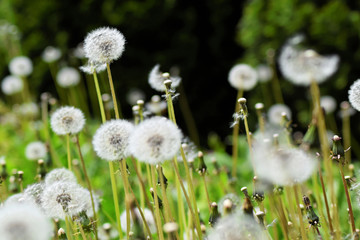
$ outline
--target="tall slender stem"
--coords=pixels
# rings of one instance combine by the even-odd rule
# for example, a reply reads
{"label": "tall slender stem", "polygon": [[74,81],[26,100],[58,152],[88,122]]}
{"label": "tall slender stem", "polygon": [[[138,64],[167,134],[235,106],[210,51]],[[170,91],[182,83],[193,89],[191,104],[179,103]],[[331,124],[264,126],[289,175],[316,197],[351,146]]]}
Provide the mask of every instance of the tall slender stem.
{"label": "tall slender stem", "polygon": [[[236,177],[236,173],[238,154],[238,142],[239,128],[239,124],[235,124],[234,128],[233,126],[232,143],[232,177],[234,178]],[[243,90],[241,89],[239,89],[237,95],[235,107],[235,113],[239,112],[240,107],[237,100],[243,96]]]}
{"label": "tall slender stem", "polygon": [[321,165],[319,165],[319,176],[322,188],[322,190],[324,198],[326,210],[329,223],[330,231],[332,235],[334,231],[331,217],[329,207],[328,201],[325,188],[324,182],[322,174]]}
{"label": "tall slender stem", "polygon": [[203,174],[202,177],[204,184],[204,186],[205,190],[208,203],[208,207],[210,212],[211,212],[211,203],[208,190],[206,180],[205,174]]}
{"label": "tall slender stem", "polygon": [[114,203],[115,211],[117,226],[119,234],[119,240],[122,240],[123,238],[120,217],[119,203],[118,199],[117,190],[117,186],[116,182],[114,169],[113,162],[109,161],[110,176],[112,189]]}
{"label": "tall slender stem", "polygon": [[299,196],[297,187],[299,186],[295,185],[293,187],[295,199],[297,207],[296,206],[297,210],[299,219],[301,234],[303,240],[306,240],[307,238],[307,237],[303,220],[303,216],[300,207]]}
{"label": "tall slender stem", "polygon": [[95,86],[98,100],[99,104],[100,111],[103,124],[105,121],[106,123],[106,117],[104,109],[104,107],[103,103],[100,89],[98,80],[97,75],[95,70],[93,73],[93,74]]}
{"label": "tall slender stem", "polygon": [[151,166],[152,184],[154,193],[155,211],[156,224],[157,224],[159,240],[164,240],[163,232],[162,227],[160,213],[158,197],[156,189],[155,171],[155,169],[153,165],[151,165]]}
{"label": "tall slender stem", "polygon": [[127,174],[126,164],[125,159],[121,159],[123,160],[120,160],[119,165],[121,173],[121,176],[123,181],[125,196],[126,217],[126,221],[127,237],[129,240],[130,228],[130,215],[129,196],[129,191],[128,193],[129,186]]}
{"label": "tall slender stem", "polygon": [[70,143],[70,134],[68,134],[70,133],[66,134],[67,148],[67,152],[68,168],[71,172],[72,170],[72,163],[71,158]]}
{"label": "tall slender stem", "polygon": [[107,70],[109,81],[111,93],[113,102],[114,108],[116,119],[119,119],[121,117],[121,113],[119,108],[118,107],[118,103],[117,103],[115,91],[113,81],[111,72],[109,63],[107,63]]}
{"label": "tall slender stem", "polygon": [[97,216],[95,208],[95,204],[93,195],[91,183],[86,170],[85,164],[81,150],[80,144],[79,141],[79,137],[80,136],[76,135],[76,144],[77,146],[80,159],[84,174],[88,187],[90,194],[92,207],[93,211],[94,219],[94,224],[93,222],[94,228],[95,238],[98,239],[97,228]]}

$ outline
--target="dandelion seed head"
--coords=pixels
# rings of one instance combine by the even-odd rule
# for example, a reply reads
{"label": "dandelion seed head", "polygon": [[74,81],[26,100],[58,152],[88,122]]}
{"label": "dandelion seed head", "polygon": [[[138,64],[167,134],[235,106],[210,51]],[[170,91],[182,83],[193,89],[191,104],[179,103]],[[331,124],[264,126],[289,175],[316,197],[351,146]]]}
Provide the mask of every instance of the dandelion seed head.
{"label": "dandelion seed head", "polygon": [[219,220],[212,231],[208,236],[207,240],[253,240],[251,239],[263,240],[268,239],[261,227],[255,220],[253,217],[247,216],[241,213],[236,212],[236,213],[230,215],[222,218]]}
{"label": "dandelion seed head", "polygon": [[85,124],[85,120],[84,115],[81,110],[70,106],[66,106],[58,109],[52,114],[50,124],[51,122],[51,127],[54,132],[58,135],[75,134],[79,133],[83,128]]}
{"label": "dandelion seed head", "polygon": [[[187,161],[190,162],[194,161],[198,156],[198,151],[199,151],[195,144],[187,137],[185,137],[182,139],[182,143],[181,145],[182,147]],[[183,159],[182,155],[179,149],[179,152],[177,156],[177,161],[182,163]]]}
{"label": "dandelion seed head", "polygon": [[[156,231],[156,226],[154,217],[152,213],[149,209],[145,208],[146,209],[143,209],[144,218],[150,229],[151,233],[155,233]],[[140,220],[141,226],[143,225],[143,221],[139,210],[138,208],[134,208],[134,213],[136,217],[136,218]],[[126,211],[123,211],[121,215],[120,214],[120,219],[121,223],[126,223],[126,219],[127,215],[126,216]],[[132,217],[131,212],[130,210],[130,215],[131,215],[130,220],[130,227],[132,228],[134,223],[133,216]],[[121,226],[123,231],[126,232],[126,224],[124,224]]]}
{"label": "dandelion seed head", "polygon": [[32,142],[28,144],[25,150],[25,155],[27,159],[37,161],[37,160],[46,158],[47,154],[47,150],[46,146],[43,142],[37,141],[36,142]]}
{"label": "dandelion seed head", "polygon": [[239,90],[240,89],[247,91],[251,90],[252,89],[256,86],[257,82],[257,74],[255,70],[250,66],[246,64],[238,64],[234,66],[233,66],[230,71],[228,76],[228,80],[231,86]]}
{"label": "dandelion seed head", "polygon": [[130,151],[139,161],[148,163],[154,165],[165,161],[170,159],[175,156],[179,149],[181,144],[182,134],[179,128],[171,121],[163,117],[153,117],[144,121],[137,126],[134,131],[130,138]]}
{"label": "dandelion seed head", "polygon": [[267,82],[271,80],[273,76],[273,71],[271,67],[267,65],[261,64],[263,65],[259,65],[256,69],[257,75],[259,82]]}
{"label": "dandelion seed head", "polygon": [[44,62],[51,63],[56,61],[60,59],[62,55],[61,50],[58,48],[51,46],[49,46],[45,48],[42,54],[42,59]]}
{"label": "dandelion seed head", "polygon": [[79,67],[81,68],[79,69],[85,73],[90,74],[99,73],[105,70],[106,68],[106,64],[100,63],[93,63],[89,62],[87,65]]}
{"label": "dandelion seed head", "polygon": [[358,111],[360,111],[360,79],[358,79],[352,84],[348,92],[349,97],[349,101],[352,107],[356,109]]}
{"label": "dandelion seed head", "polygon": [[0,235],[2,239],[11,240],[47,240],[51,238],[52,232],[52,226],[50,222],[44,215],[36,206],[29,204],[17,204],[13,203],[5,206],[0,209]]}
{"label": "dandelion seed head", "polygon": [[14,112],[20,115],[21,116],[32,118],[38,116],[39,112],[39,108],[37,104],[33,102],[27,102],[29,103],[25,103],[18,105],[14,105],[13,108]]}
{"label": "dandelion seed head", "polygon": [[9,64],[9,70],[12,75],[18,76],[25,77],[31,74],[33,70],[33,66],[32,62],[28,57],[24,56],[19,56],[12,59]]}
{"label": "dandelion seed head", "polygon": [[50,185],[46,185],[41,198],[42,206],[47,216],[55,218],[65,219],[65,215],[73,216],[78,214],[86,209],[88,205],[87,201],[84,201],[84,193],[83,188],[76,183],[70,182],[61,182],[56,182]]}
{"label": "dandelion seed head", "polygon": [[10,75],[6,77],[5,77],[2,82],[1,84],[1,88],[4,94],[8,95],[12,95],[21,92],[23,89],[23,80],[16,76]]}
{"label": "dandelion seed head", "polygon": [[123,52],[124,51],[125,39],[122,33],[115,28],[105,27],[100,28],[96,29],[89,33],[86,37],[84,43],[84,49],[85,55],[91,62],[104,63],[110,63],[115,60],[119,59]]}
{"label": "dandelion seed head", "polygon": [[282,114],[285,113],[288,118],[291,119],[292,114],[290,108],[287,106],[283,104],[276,104],[272,106],[271,106],[269,110],[268,111],[268,118],[270,122],[271,123],[275,125],[279,125],[282,123],[283,117],[282,119]]}
{"label": "dandelion seed head", "polygon": [[232,210],[234,210],[238,207],[240,206],[241,202],[240,198],[235,194],[231,193],[230,194],[226,194],[225,196],[221,198],[218,204],[218,209],[219,211],[223,216],[224,212],[224,203],[226,200],[230,200],[232,204]]}
{"label": "dandelion seed head", "polygon": [[[164,73],[160,71],[160,65],[158,64],[156,65],[155,65],[149,74],[148,82],[152,88],[160,92],[165,92],[165,88],[164,81],[167,80],[167,77],[162,74]],[[180,82],[181,82],[181,78],[177,76],[167,76],[170,77],[171,83],[171,88],[174,89],[179,86]]]}
{"label": "dandelion seed head", "polygon": [[126,99],[127,101],[131,106],[136,105],[138,100],[144,100],[145,98],[145,94],[142,90],[135,88],[129,90],[126,96]]}
{"label": "dandelion seed head", "polygon": [[69,67],[64,67],[58,71],[56,78],[58,85],[64,88],[67,88],[78,85],[78,84],[80,81],[80,74],[75,68]]}
{"label": "dandelion seed head", "polygon": [[326,114],[330,114],[334,112],[336,110],[337,104],[337,103],[334,97],[330,96],[322,96],[320,99],[320,104],[325,110]]}
{"label": "dandelion seed head", "polygon": [[56,168],[58,169],[54,169],[48,173],[45,177],[44,181],[46,186],[52,185],[53,184],[57,182],[67,182],[76,183],[77,181],[75,176],[73,172],[67,169],[63,168]]}
{"label": "dandelion seed head", "polygon": [[24,201],[24,194],[22,193],[19,193],[15,194],[7,198],[4,204],[4,205],[15,204],[23,203]]}
{"label": "dandelion seed head", "polygon": [[27,186],[25,190],[24,191],[23,198],[25,201],[26,202],[32,202],[36,204],[37,206],[41,208],[41,196],[45,187],[45,184],[42,182],[33,184]]}
{"label": "dandelion seed head", "polygon": [[301,42],[303,38],[299,39],[290,39],[285,45],[282,50],[280,54],[279,61],[279,66],[282,73],[285,77],[287,79],[296,85],[309,86],[313,80],[320,84],[326,80],[335,73],[338,67],[339,59],[338,55],[323,56],[319,54],[312,50],[300,50],[296,45]]}
{"label": "dandelion seed head", "polygon": [[119,160],[128,156],[129,154],[129,138],[134,128],[133,124],[125,120],[112,120],[103,124],[96,132],[93,138],[93,142],[94,149],[97,155],[101,158],[105,160],[112,161]]}

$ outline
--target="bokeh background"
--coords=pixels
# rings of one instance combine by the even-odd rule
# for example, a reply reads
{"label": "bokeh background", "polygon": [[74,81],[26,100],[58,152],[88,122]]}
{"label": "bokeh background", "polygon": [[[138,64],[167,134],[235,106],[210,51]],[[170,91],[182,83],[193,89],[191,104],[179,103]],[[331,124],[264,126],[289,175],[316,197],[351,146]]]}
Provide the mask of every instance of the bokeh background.
{"label": "bokeh background", "polygon": [[[251,1],[229,0],[198,0],[194,1],[166,0],[107,0],[103,1],[87,0],[64,0],[60,1],[32,0],[1,0],[0,5],[0,24],[10,23],[16,25],[18,30],[12,37],[0,35],[0,79],[9,74],[8,63],[13,56],[20,55],[30,56],[34,63],[34,71],[29,80],[32,91],[36,92],[38,101],[42,92],[48,91],[56,95],[55,87],[47,64],[42,61],[41,54],[48,45],[60,48],[63,54],[59,66],[72,66],[76,67],[85,64],[73,56],[73,50],[84,38],[89,31],[104,26],[110,26],[119,29],[127,39],[125,51],[121,59],[111,64],[117,92],[126,118],[132,118],[131,106],[126,103],[126,94],[133,88],[141,89],[146,95],[146,101],[156,92],[150,88],[147,82],[148,74],[154,65],[159,63],[162,70],[166,71],[175,66],[179,68],[182,79],[181,95],[176,104],[178,120],[186,133],[187,128],[179,110],[185,94],[196,124],[202,146],[207,146],[209,132],[214,132],[223,139],[233,131],[229,127],[232,120],[236,95],[236,90],[230,87],[227,78],[230,68],[237,63],[247,63],[254,67],[276,60],[281,47],[288,38],[298,33],[305,34],[308,45],[323,54],[338,54],[341,60],[338,72],[320,87],[322,94],[334,96],[339,103],[347,99],[348,88],[360,75],[360,40],[360,2],[349,0],[255,0]],[[275,65],[281,84],[285,101],[293,109],[294,129],[304,131],[311,118],[309,98],[306,88],[294,86],[283,78]],[[263,101],[268,109],[275,101],[270,87],[259,84],[253,91],[244,94],[248,98],[250,113],[250,128],[254,129],[256,124],[255,102]],[[353,134],[359,132],[359,113],[352,117],[352,126]],[[264,102],[266,92],[270,95]]]}

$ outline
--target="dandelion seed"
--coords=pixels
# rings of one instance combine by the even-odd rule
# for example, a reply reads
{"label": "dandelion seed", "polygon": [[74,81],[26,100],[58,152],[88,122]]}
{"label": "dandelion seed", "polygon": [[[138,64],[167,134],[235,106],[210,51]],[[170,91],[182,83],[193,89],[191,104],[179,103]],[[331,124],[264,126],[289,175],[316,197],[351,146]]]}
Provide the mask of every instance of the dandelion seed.
{"label": "dandelion seed", "polygon": [[85,120],[84,115],[81,110],[78,109],[73,107],[67,106],[58,109],[52,114],[51,119],[51,127],[54,132],[58,135],[75,134],[79,133],[83,128],[85,124]]}
{"label": "dandelion seed", "polygon": [[154,165],[165,161],[170,159],[175,156],[178,151],[180,147],[181,142],[182,134],[179,128],[172,122],[170,120],[163,117],[154,117],[144,121],[137,126],[134,131],[130,138],[129,146],[130,148],[130,152],[140,161],[149,163]]}
{"label": "dandelion seed", "polygon": [[56,218],[65,219],[65,215],[75,216],[88,208],[88,203],[86,200],[88,196],[84,194],[84,189],[76,183],[70,182],[57,182],[46,186],[44,190],[41,198],[42,206],[45,212],[49,217]]}
{"label": "dandelion seed", "polygon": [[336,110],[337,104],[335,98],[331,96],[322,96],[320,99],[320,104],[325,110],[326,114],[330,114],[334,112]]}
{"label": "dandelion seed", "polygon": [[257,74],[255,70],[250,66],[245,64],[238,64],[231,68],[231,69],[228,76],[228,80],[231,86],[239,90],[240,89],[247,91],[248,91],[254,88],[257,83]]}
{"label": "dandelion seed", "polygon": [[358,111],[360,111],[360,79],[358,79],[352,84],[348,92],[349,97],[349,101],[353,108],[354,108]]}
{"label": "dandelion seed", "polygon": [[169,78],[163,75],[163,72],[160,71],[160,65],[158,64],[156,65],[155,65],[149,74],[148,82],[152,88],[160,92],[165,92],[165,88],[164,81],[170,79],[172,83],[171,84],[171,88],[174,89],[179,86],[179,85],[181,82],[181,78],[177,76],[169,76]]}
{"label": "dandelion seed", "polygon": [[9,70],[12,75],[20,76],[21,77],[25,77],[31,74],[33,70],[33,67],[32,62],[28,57],[24,56],[19,56],[12,59],[9,64]]}
{"label": "dandelion seed", "polygon": [[23,83],[22,79],[16,76],[13,76],[11,75],[4,78],[1,84],[1,86],[3,93],[7,95],[12,95],[21,92],[23,89]]}
{"label": "dandelion seed", "polygon": [[289,107],[283,104],[276,104],[272,106],[271,106],[269,110],[268,111],[268,116],[270,123],[274,124],[275,125],[279,125],[282,123],[283,117],[282,119],[282,114],[285,113],[288,118],[291,119],[291,111]]}
{"label": "dandelion seed", "polygon": [[84,43],[84,49],[85,55],[89,60],[90,62],[97,63],[110,63],[113,61],[118,59],[122,54],[124,50],[125,39],[122,33],[116,29],[107,27],[103,27],[92,31],[86,37]]}
{"label": "dandelion seed", "polygon": [[64,168],[56,168],[58,169],[54,169],[47,174],[44,181],[46,186],[52,185],[53,184],[57,182],[67,182],[76,183],[77,181],[75,176],[73,172],[68,170]]}
{"label": "dandelion seed", "polygon": [[323,82],[336,72],[338,66],[339,58],[337,55],[325,56],[320,55],[312,50],[300,50],[296,45],[302,41],[303,37],[296,36],[296,37],[291,39],[286,43],[281,52],[279,59],[279,63],[280,69],[283,75],[290,81],[297,85],[308,86],[313,80],[319,83]]}
{"label": "dandelion seed", "polygon": [[[151,233],[156,233],[156,225],[154,217],[152,213],[149,209],[145,208],[146,209],[143,209],[144,218],[150,229]],[[139,219],[142,227],[143,225],[143,221],[140,212],[138,208],[134,208],[134,213],[137,219]],[[123,211],[120,217],[120,221],[123,223],[126,223],[126,216],[127,218],[126,211]],[[130,212],[131,217],[130,220],[130,227],[132,228],[134,223],[133,218],[132,214],[131,216],[131,210]],[[126,226],[126,224],[124,224],[122,225],[122,229],[125,233],[127,231]]]}
{"label": "dandelion seed", "polygon": [[80,81],[80,75],[78,71],[74,68],[70,67],[64,67],[58,71],[56,78],[58,85],[64,88],[67,88],[78,85],[78,84]]}
{"label": "dandelion seed", "polygon": [[32,160],[37,161],[37,160],[46,158],[47,154],[47,149],[45,144],[41,142],[37,141],[35,142],[29,143],[26,148],[25,153],[26,157],[30,160]]}
{"label": "dandelion seed", "polygon": [[238,213],[234,213],[219,220],[212,232],[208,236],[207,240],[220,240],[218,239],[225,240],[253,240],[251,239],[263,240],[268,239],[260,225],[252,217],[242,214]]}
{"label": "dandelion seed", "polygon": [[56,61],[59,60],[62,54],[60,49],[52,46],[49,46],[45,48],[42,54],[42,59],[44,62],[51,63]]}
{"label": "dandelion seed", "polygon": [[0,233],[1,239],[12,240],[47,240],[51,238],[52,234],[52,226],[49,221],[38,208],[33,205],[25,204],[9,204],[0,209]]}
{"label": "dandelion seed", "polygon": [[259,82],[263,82],[264,83],[270,81],[273,77],[273,72],[272,68],[267,65],[262,65],[264,64],[260,65],[256,68],[257,75]]}

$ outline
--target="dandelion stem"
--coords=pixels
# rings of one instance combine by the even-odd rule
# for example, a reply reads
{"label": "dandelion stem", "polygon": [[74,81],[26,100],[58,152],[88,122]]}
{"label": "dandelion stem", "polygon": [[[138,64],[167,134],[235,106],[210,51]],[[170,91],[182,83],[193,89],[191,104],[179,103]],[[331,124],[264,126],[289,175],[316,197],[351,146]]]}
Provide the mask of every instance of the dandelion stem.
{"label": "dandelion stem", "polygon": [[328,201],[325,188],[324,182],[322,174],[321,165],[319,165],[319,175],[321,186],[322,186],[322,190],[324,198],[326,210],[329,224],[331,234],[333,234],[334,230],[333,228],[332,221],[330,213]]}
{"label": "dandelion stem", "polygon": [[208,207],[210,212],[211,212],[211,203],[208,190],[206,181],[206,177],[204,173],[202,176],[202,177],[204,184],[204,186],[205,190],[208,203]]}
{"label": "dandelion stem", "polygon": [[[238,142],[239,128],[239,124],[235,124],[233,128],[233,132],[232,137],[233,137],[232,142],[232,177],[235,178],[236,176],[237,163],[238,155]],[[240,106],[238,103],[238,99],[242,97],[243,95],[243,90],[241,89],[239,89],[237,95],[235,107],[235,113],[239,112]]]}
{"label": "dandelion stem", "polygon": [[84,230],[81,224],[82,223],[78,223],[81,235],[83,239],[83,240],[87,240],[87,238],[85,234]]}
{"label": "dandelion stem", "polygon": [[341,161],[339,163],[339,167],[342,179],[343,185],[345,190],[347,201],[348,206],[349,210],[350,219],[352,231],[353,235],[354,233],[355,235],[356,229],[354,218],[352,207],[351,201],[347,185],[344,175],[343,168]]}
{"label": "dandelion stem", "polygon": [[68,240],[73,240],[72,231],[71,229],[70,216],[66,215],[65,217],[66,233]]}
{"label": "dandelion stem", "polygon": [[129,195],[128,191],[129,185],[127,176],[127,172],[125,159],[123,159],[119,161],[119,165],[121,173],[120,172],[123,181],[125,196],[126,217],[126,223],[127,235],[127,239],[129,239],[130,229],[130,212],[129,199]]}
{"label": "dandelion stem", "polygon": [[298,214],[300,226],[301,234],[303,240],[306,240],[307,238],[307,237],[303,220],[303,217],[300,206],[298,190],[298,185],[294,185],[293,187],[295,199],[297,207]]}
{"label": "dandelion stem", "polygon": [[96,213],[94,200],[91,183],[86,170],[85,164],[81,150],[80,144],[79,141],[79,137],[80,136],[76,135],[76,143],[78,150],[79,156],[83,170],[86,182],[87,182],[88,187],[90,194],[92,207],[94,216],[94,220],[93,224],[94,228],[94,232],[96,240],[98,239],[97,228],[97,215]]}
{"label": "dandelion stem", "polygon": [[100,89],[98,80],[97,75],[95,70],[93,73],[93,74],[95,86],[98,100],[99,104],[100,111],[103,124],[105,121],[106,123],[106,117],[104,109],[104,107],[103,103]]}
{"label": "dandelion stem", "polygon": [[118,109],[118,104],[116,98],[115,90],[114,88],[112,76],[109,63],[106,63],[108,76],[109,80],[110,88],[113,102],[114,108],[116,119],[120,119],[121,115],[121,112],[119,107]]}
{"label": "dandelion stem", "polygon": [[152,183],[154,194],[155,212],[156,223],[158,231],[159,240],[164,240],[164,238],[161,221],[159,205],[158,197],[156,189],[155,171],[155,168],[152,164],[151,166]]}
{"label": "dandelion stem", "polygon": [[71,172],[72,170],[72,164],[71,159],[70,144],[70,134],[68,134],[70,133],[66,134],[67,148],[67,152],[68,168]]}
{"label": "dandelion stem", "polygon": [[[342,119],[342,125],[343,139],[344,149],[348,149],[351,145],[351,135],[350,122],[350,118],[349,114],[342,114],[344,115]],[[347,161],[346,165],[351,163],[351,150],[349,150],[345,152],[345,158]]]}

